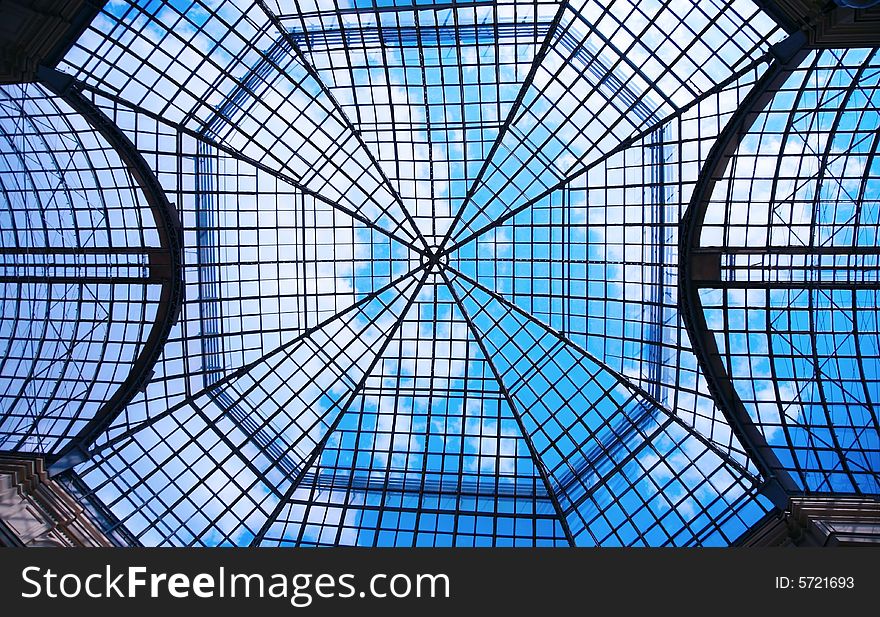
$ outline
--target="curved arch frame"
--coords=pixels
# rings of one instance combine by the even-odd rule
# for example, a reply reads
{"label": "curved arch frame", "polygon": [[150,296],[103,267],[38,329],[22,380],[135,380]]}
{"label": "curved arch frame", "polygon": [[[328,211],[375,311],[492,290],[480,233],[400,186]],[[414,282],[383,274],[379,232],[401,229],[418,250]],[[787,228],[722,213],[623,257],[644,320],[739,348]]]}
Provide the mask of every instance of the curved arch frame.
{"label": "curved arch frame", "polygon": [[176,208],[168,199],[157,178],[131,140],[102,112],[84,95],[75,80],[53,69],[41,67],[37,74],[39,83],[58,96],[75,111],[83,116],[91,127],[100,134],[115,151],[128,170],[136,185],[143,193],[155,220],[160,250],[150,253],[150,276],[162,285],[155,318],[146,340],[128,375],[113,394],[79,432],[55,454],[46,457],[50,474],[58,474],[87,459],[87,447],[149,382],[153,367],[159,358],[173,326],[177,322],[182,306],[184,287],[182,264],[182,229]]}
{"label": "curved arch frame", "polygon": [[[777,91],[808,52],[798,45],[798,49],[782,58],[778,57],[744,100],[710,151],[699,177],[690,202],[681,222],[681,232],[679,236],[679,307],[695,354],[703,370],[710,392],[739,440],[765,480],[762,491],[777,507],[784,508],[790,495],[801,491],[768,444],[763,434],[753,421],[735,389],[713,335],[708,327],[699,294],[699,281],[704,278],[706,271],[720,266],[713,262],[714,254],[699,251],[700,234],[716,181],[722,179],[730,160],[757,117],[775,96]],[[796,45],[799,41],[791,37],[779,45],[789,44]]]}

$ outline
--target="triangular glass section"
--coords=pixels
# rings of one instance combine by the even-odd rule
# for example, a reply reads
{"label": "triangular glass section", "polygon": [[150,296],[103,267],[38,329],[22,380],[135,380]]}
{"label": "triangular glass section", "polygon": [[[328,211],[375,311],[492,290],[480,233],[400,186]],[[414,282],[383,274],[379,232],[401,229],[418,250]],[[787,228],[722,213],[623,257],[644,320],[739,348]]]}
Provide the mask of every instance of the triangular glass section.
{"label": "triangular glass section", "polygon": [[[410,277],[313,330],[210,391],[191,398],[167,413],[150,418],[110,441],[99,444],[92,459],[78,469],[81,477],[133,534],[147,544],[248,544],[322,440],[340,412],[345,408],[403,312],[418,283]],[[123,481],[106,482],[116,469],[126,469]]]}
{"label": "triangular glass section", "polygon": [[451,283],[484,343],[515,405],[522,410],[522,421],[547,472],[575,542],[579,545],[700,545],[720,529],[711,509],[733,512],[739,502],[755,491],[754,482],[666,411],[658,408],[648,397],[552,331],[459,277]]}
{"label": "triangular glass section", "polygon": [[536,51],[548,31],[558,4],[554,2],[504,2],[477,4],[470,3],[384,7],[379,12],[371,2],[357,2],[345,13],[332,6],[282,17],[282,22],[362,135],[389,178],[396,184],[403,200],[429,244],[438,244],[451,222],[454,208],[460,203],[495,140],[527,74]]}
{"label": "triangular glass section", "polygon": [[[690,103],[734,73],[737,66],[750,60],[742,52],[744,46],[750,49],[751,59],[759,58],[782,33],[769,21],[744,22],[730,5],[704,4],[698,9],[690,5],[640,5],[607,12],[597,1],[585,0],[561,6],[557,27],[549,32],[545,54],[538,56],[509,127],[503,134],[478,183],[470,188],[452,233],[453,239],[473,233],[522,203],[541,196],[564,181],[568,175],[614,149],[640,129],[650,127]],[[686,21],[692,11],[701,13],[700,19],[712,22],[712,27],[697,33]],[[665,33],[653,20],[661,19],[674,34]],[[705,57],[705,63],[692,64],[695,57]],[[684,48],[692,49],[694,56],[681,53]]]}
{"label": "triangular glass section", "polygon": [[346,412],[319,459],[268,530],[261,545],[472,546],[539,546],[568,545],[562,527],[515,417],[495,376],[441,277],[427,282],[364,388]]}
{"label": "triangular glass section", "polygon": [[156,3],[148,4],[110,3],[100,12],[58,67],[86,83],[231,149],[245,158],[272,169],[321,198],[356,213],[409,243],[419,237],[383,174],[338,106],[294,47],[291,38],[279,30],[258,2],[247,6],[233,2],[214,4],[200,0],[181,10],[173,4]]}

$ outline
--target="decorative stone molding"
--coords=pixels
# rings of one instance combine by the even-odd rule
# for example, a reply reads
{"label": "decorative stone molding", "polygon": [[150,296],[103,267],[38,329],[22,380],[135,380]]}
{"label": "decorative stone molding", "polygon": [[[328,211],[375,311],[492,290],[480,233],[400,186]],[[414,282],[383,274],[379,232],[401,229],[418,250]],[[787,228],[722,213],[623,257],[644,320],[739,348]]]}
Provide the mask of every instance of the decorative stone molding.
{"label": "decorative stone molding", "polygon": [[880,44],[880,5],[876,2],[837,2],[830,0],[769,0],[759,3],[771,13],[786,21],[794,28],[803,31],[807,38],[806,48],[858,47],[874,47]]}
{"label": "decorative stone molding", "polygon": [[21,456],[0,455],[0,546],[108,547],[113,545],[102,532],[87,517],[82,507],[56,482],[50,479],[40,458],[28,458]]}
{"label": "decorative stone molding", "polygon": [[879,545],[880,541],[880,500],[868,498],[806,497],[791,499],[786,510],[758,524],[737,543],[741,546],[783,546],[806,547]]}

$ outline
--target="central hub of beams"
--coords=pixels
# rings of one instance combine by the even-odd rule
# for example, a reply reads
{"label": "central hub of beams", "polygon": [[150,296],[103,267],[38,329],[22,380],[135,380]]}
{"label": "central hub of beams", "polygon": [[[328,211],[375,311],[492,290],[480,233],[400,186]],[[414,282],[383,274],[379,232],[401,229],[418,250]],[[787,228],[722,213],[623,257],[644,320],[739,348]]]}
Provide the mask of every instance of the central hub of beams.
{"label": "central hub of beams", "polygon": [[440,247],[435,245],[426,249],[421,258],[423,266],[431,273],[438,273],[449,264],[449,255],[442,251]]}

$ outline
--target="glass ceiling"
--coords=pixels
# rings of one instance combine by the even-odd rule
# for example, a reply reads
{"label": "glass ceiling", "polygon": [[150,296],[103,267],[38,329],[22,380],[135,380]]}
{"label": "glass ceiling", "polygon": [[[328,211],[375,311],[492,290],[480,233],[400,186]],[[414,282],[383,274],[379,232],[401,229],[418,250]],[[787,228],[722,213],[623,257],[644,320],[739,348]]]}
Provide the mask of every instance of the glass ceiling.
{"label": "glass ceiling", "polygon": [[[785,68],[779,52],[788,35],[751,0],[521,2],[377,0],[290,2],[114,0],[103,9],[43,83],[3,88],[4,178],[34,178],[4,191],[8,221],[56,210],[85,229],[84,216],[102,217],[99,246],[127,246],[148,283],[111,272],[101,281],[62,279],[48,266],[30,264],[42,241],[3,226],[4,298],[0,448],[48,454],[62,482],[131,542],[154,545],[564,546],[568,545],[729,545],[790,493],[878,492],[877,329],[877,69],[874,51],[814,53]],[[107,331],[104,346],[80,345],[71,367],[114,372],[88,391],[98,400],[118,385],[125,392],[103,410],[83,405],[79,378],[61,377],[50,346],[42,379],[19,360],[44,338],[58,345],[85,321]],[[759,119],[741,131],[735,125],[776,75],[789,75]],[[693,280],[680,265],[724,253],[718,280]],[[42,155],[47,137],[70,140],[70,163],[22,154],[22,144]],[[148,246],[167,251],[179,280],[142,267]],[[47,243],[82,258],[96,242],[71,232]],[[60,205],[40,197],[71,177],[84,178]],[[155,332],[164,341],[136,367],[137,345]],[[90,293],[76,312],[39,308]],[[796,248],[837,246],[829,262]],[[767,160],[789,169],[772,188]],[[33,282],[11,280],[28,267],[42,268]],[[831,143],[815,165],[794,162]],[[153,220],[159,211],[173,213],[176,224]],[[71,262],[72,274],[93,267]],[[700,174],[712,166],[713,185]]]}
{"label": "glass ceiling", "polygon": [[717,280],[705,283],[698,293],[707,329],[724,361],[726,376],[735,388],[749,419],[759,428],[778,459],[777,466],[791,477],[798,491],[880,494],[880,435],[877,406],[880,395],[880,326],[878,322],[878,225],[880,221],[880,130],[880,62],[875,49],[813,51],[779,86],[768,106],[741,139],[739,148],[706,202],[699,251],[713,251],[720,264]]}

